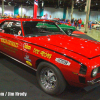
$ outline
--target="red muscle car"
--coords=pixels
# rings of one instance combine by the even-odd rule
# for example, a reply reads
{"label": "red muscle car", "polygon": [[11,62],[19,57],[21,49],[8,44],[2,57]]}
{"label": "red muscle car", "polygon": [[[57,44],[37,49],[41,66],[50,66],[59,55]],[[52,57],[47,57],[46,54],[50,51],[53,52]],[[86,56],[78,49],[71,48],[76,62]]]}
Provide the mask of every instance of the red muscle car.
{"label": "red muscle car", "polygon": [[[79,87],[83,87],[94,84],[100,82],[100,43],[98,42],[84,39],[73,37],[66,35],[63,30],[52,21],[48,20],[40,19],[3,19],[1,20],[0,21],[0,52],[17,61],[37,71],[37,79],[40,86],[46,93],[53,95],[57,95],[63,92],[66,87],[66,86],[70,85]],[[52,25],[55,25],[56,29],[58,28],[58,32],[53,29],[52,30]],[[51,27],[46,26],[47,23]]]}

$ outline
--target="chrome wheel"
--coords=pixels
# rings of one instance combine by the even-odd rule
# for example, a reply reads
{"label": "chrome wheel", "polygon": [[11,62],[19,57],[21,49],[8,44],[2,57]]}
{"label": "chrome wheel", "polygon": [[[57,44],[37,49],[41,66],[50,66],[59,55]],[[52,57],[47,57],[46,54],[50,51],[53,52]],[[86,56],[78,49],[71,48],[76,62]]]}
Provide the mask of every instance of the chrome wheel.
{"label": "chrome wheel", "polygon": [[43,61],[45,62],[41,62],[38,66],[36,75],[37,75],[38,82],[41,88],[47,93],[51,95],[57,95],[63,92],[66,86],[66,82],[60,70],[54,65],[50,63]]}
{"label": "chrome wheel", "polygon": [[57,78],[54,72],[52,72],[54,71],[49,68],[45,68],[41,70],[40,75],[40,80],[42,84],[43,88],[45,88],[47,90],[52,90],[56,87],[57,83]]}

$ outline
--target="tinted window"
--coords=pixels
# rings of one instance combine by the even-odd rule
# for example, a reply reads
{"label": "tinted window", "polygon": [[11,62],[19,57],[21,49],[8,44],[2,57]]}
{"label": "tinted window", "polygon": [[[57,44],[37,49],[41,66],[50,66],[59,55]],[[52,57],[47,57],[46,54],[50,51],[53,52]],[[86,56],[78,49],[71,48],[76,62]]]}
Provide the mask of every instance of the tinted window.
{"label": "tinted window", "polygon": [[22,34],[21,27],[21,23],[17,21],[6,21],[2,23],[0,28],[0,32],[3,33],[12,34],[13,35],[17,35],[21,36]]}
{"label": "tinted window", "polygon": [[24,24],[23,25],[25,37],[41,36],[50,35],[59,34],[65,34],[55,23],[51,22],[39,22],[33,21],[35,22],[31,21],[26,21],[22,23]]}

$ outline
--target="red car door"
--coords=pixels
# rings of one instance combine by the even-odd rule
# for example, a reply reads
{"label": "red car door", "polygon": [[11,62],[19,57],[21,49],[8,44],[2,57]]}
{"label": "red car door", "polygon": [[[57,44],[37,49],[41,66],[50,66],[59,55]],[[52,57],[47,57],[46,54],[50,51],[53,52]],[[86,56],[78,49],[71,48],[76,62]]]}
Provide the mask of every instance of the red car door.
{"label": "red car door", "polygon": [[13,21],[9,22],[6,22],[2,25],[0,35],[0,50],[4,53],[19,60],[23,61],[22,52],[23,45],[22,40],[23,40],[23,36],[21,36],[21,32],[22,34],[21,29],[19,24],[18,26],[18,22],[16,22],[17,24],[16,25],[12,25]]}

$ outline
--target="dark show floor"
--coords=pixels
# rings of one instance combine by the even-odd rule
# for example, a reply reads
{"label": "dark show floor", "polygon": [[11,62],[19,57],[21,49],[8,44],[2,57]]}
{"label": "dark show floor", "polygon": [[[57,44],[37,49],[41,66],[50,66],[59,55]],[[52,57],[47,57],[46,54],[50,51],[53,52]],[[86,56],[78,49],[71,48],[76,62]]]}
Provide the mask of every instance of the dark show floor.
{"label": "dark show floor", "polygon": [[[96,87],[88,91],[87,91],[84,89],[73,87],[70,86],[66,88],[64,92],[60,95],[56,96],[52,96],[47,94],[42,91],[37,82],[36,76],[36,72],[25,66],[5,56],[1,54],[0,55],[0,100],[100,100],[100,86],[96,86]],[[20,93],[22,92],[27,93],[27,96],[21,96],[23,97],[19,96],[11,96],[11,93],[15,93],[13,94],[15,95],[16,92]],[[1,96],[2,93],[6,94],[4,95],[6,96]],[[87,89],[87,90],[91,88],[90,87],[88,88]],[[10,96],[7,95],[9,94]]]}

